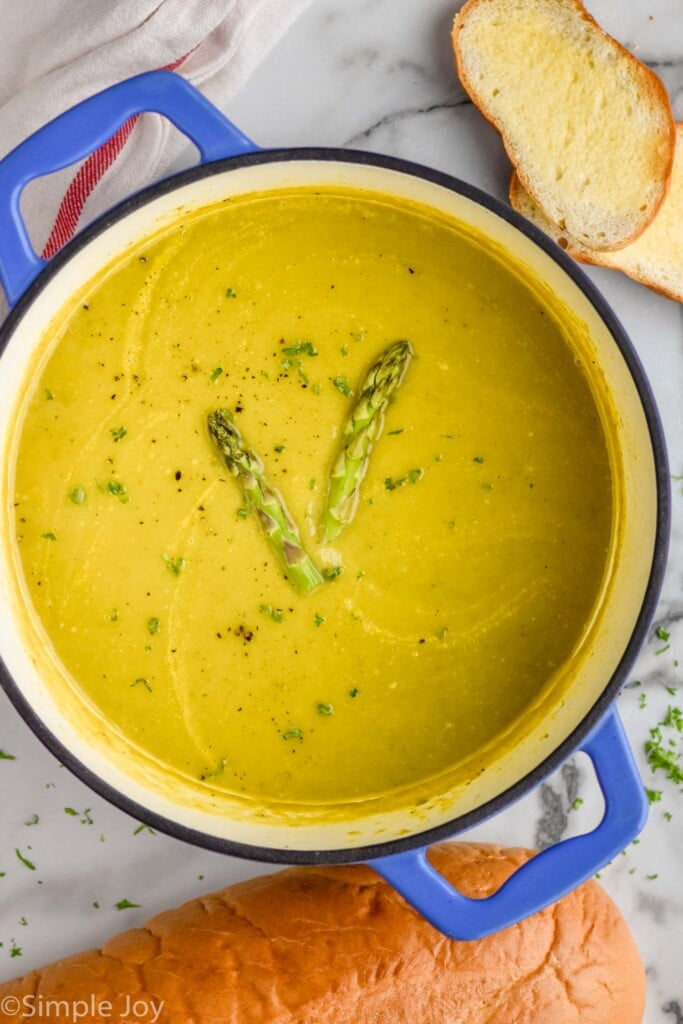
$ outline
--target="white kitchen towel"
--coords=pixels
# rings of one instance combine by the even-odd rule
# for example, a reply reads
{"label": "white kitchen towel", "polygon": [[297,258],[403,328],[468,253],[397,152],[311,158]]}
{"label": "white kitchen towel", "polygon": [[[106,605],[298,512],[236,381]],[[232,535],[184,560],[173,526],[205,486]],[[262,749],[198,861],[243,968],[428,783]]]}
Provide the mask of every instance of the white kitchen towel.
{"label": "white kitchen towel", "polygon": [[[32,132],[74,104],[108,86],[138,73],[159,68],[177,70],[216,104],[224,104],[241,86],[260,60],[311,0],[20,0],[4,5],[0,43],[0,157],[5,155]],[[146,115],[119,133],[108,147],[82,165],[35,181],[25,190],[22,209],[37,253],[52,256],[76,230],[125,196],[163,175],[187,142],[167,121],[155,115]]]}

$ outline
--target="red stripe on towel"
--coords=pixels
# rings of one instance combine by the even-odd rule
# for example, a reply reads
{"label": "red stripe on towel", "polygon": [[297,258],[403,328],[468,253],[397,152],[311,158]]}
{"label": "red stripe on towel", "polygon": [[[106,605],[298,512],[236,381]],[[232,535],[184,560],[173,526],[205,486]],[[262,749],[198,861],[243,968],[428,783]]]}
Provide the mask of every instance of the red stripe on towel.
{"label": "red stripe on towel", "polygon": [[[135,115],[125,122],[110,139],[90,155],[83,163],[72,180],[62,200],[52,229],[41,255],[43,259],[50,259],[73,237],[87,199],[99,181],[121,152],[130,136],[139,116]],[[179,59],[165,66],[162,70],[174,71],[186,60],[193,51],[189,51]]]}

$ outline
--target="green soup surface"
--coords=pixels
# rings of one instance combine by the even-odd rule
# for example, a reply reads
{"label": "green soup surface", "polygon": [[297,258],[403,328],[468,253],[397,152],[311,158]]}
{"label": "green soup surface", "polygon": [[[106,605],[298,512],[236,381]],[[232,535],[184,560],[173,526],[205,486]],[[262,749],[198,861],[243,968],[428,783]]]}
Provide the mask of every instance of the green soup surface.
{"label": "green soup surface", "polygon": [[[541,696],[568,685],[598,612],[615,531],[612,468],[597,384],[568,324],[513,262],[463,226],[425,208],[374,193],[299,188],[233,199],[186,217],[108,267],[60,317],[44,342],[52,351],[29,397],[16,460],[15,516],[18,547],[29,597],[59,659],[76,687],[113,730],[175,773],[201,784],[271,802],[335,804],[399,790],[444,773],[477,773],[530,728]],[[374,446],[353,520],[331,544],[321,541],[320,522],[342,433],[368,369],[396,339],[409,339],[414,353]],[[208,437],[207,413],[227,407],[301,531],[302,545],[328,579],[302,596],[287,578],[248,501]]]}

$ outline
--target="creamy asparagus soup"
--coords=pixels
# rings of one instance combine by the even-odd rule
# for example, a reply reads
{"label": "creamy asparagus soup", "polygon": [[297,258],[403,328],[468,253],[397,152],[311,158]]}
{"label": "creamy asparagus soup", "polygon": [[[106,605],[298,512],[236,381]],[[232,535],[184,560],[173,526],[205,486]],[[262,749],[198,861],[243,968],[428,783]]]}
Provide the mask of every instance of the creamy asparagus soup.
{"label": "creamy asparagus soup", "polygon": [[609,404],[592,372],[580,329],[509,258],[462,225],[419,206],[372,193],[301,188],[240,197],[195,213],[141,243],[107,268],[58,316],[44,342],[42,367],[27,394],[16,459],[15,526],[25,589],[65,678],[115,735],[196,787],[247,795],[267,803],[342,803],[413,786],[440,774],[468,781],[524,736],[570,686],[600,612],[617,525]]}

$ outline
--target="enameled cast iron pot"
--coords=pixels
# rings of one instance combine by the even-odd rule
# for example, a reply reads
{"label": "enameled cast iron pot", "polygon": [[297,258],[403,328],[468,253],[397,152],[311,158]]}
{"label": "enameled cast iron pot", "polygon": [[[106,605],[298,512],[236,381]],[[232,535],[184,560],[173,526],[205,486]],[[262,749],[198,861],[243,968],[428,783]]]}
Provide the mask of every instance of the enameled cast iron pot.
{"label": "enameled cast iron pot", "polygon": [[[12,310],[0,333],[0,453],[11,450],[19,386],[35,368],[33,358],[46,325],[71,294],[123,249],[175,217],[180,206],[188,211],[235,194],[295,185],[343,185],[380,191],[418,201],[455,217],[491,238],[551,289],[588,328],[596,359],[618,413],[625,514],[624,532],[610,600],[589,658],[562,706],[492,770],[473,782],[462,799],[447,808],[437,802],[418,824],[394,811],[357,821],[305,827],[237,822],[172,800],[150,781],[132,776],[110,757],[106,742],[74,726],[41,678],[36,652],[21,634],[12,566],[12,460],[3,456],[0,534],[0,627],[3,686],[18,712],[54,755],[94,790],[140,820],[177,837],[217,851],[261,861],[305,864],[368,861],[438,928],[454,938],[471,939],[490,934],[551,903],[589,877],[623,848],[644,825],[648,804],[613,702],[645,637],[654,611],[664,570],[669,520],[668,471],[664,441],[653,397],[635,353],[619,322],[590,282],[552,242],[508,208],[469,185],[419,165],[372,154],[330,149],[261,151],[179,76],[155,71],[124,82],[89,99],[41,129],[0,162],[0,277]],[[87,228],[48,264],[34,254],[18,208],[22,188],[31,180],[85,158],[133,115],[152,110],[168,117],[200,150],[201,166],[159,183],[128,199]],[[478,823],[528,792],[579,748],[591,758],[606,803],[603,819],[593,832],[561,842],[528,862],[496,893],[484,901],[465,898],[436,873],[426,858],[428,846]]]}

